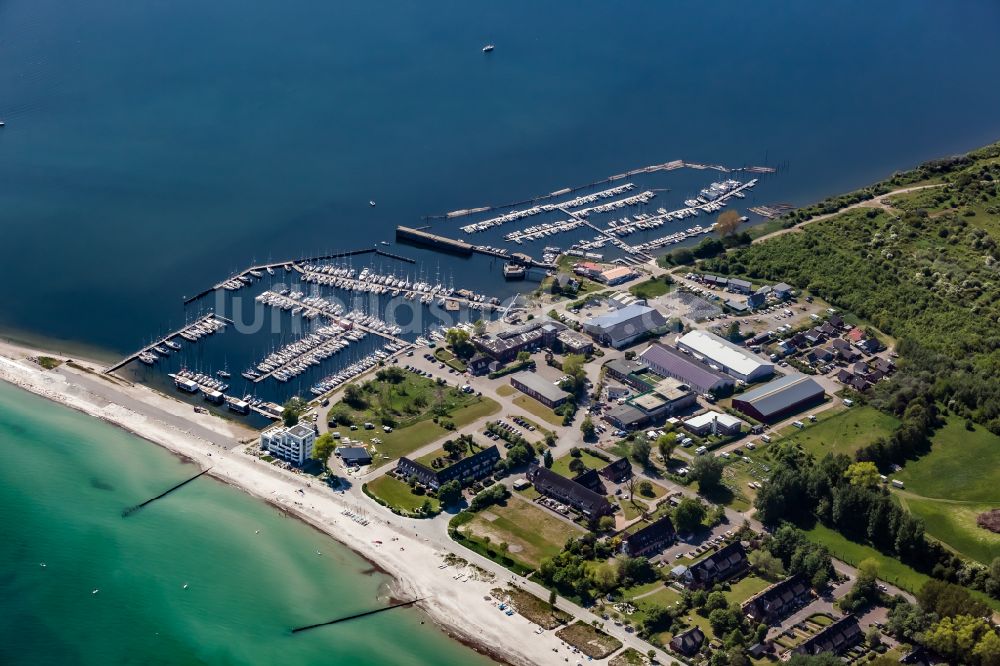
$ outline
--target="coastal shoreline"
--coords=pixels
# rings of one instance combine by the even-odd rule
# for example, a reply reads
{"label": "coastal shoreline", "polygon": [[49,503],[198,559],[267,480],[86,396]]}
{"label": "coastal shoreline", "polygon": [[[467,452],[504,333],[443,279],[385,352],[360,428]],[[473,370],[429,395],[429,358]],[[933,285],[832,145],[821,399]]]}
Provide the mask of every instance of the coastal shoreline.
{"label": "coastal shoreline", "polygon": [[[243,444],[226,448],[125,405],[130,402],[152,402],[149,409],[161,409],[170,403],[190,407],[142,386],[124,386],[112,381],[88,387],[80,379],[82,372],[73,368],[45,370],[29,359],[39,355],[64,356],[0,341],[0,379],[21,389],[96,418],[171,452],[183,461],[214,468],[206,476],[235,487],[316,529],[366,560],[374,571],[389,575],[391,596],[404,599],[425,597],[418,607],[435,625],[453,639],[495,661],[513,666],[565,664],[568,651],[553,633],[535,634],[536,626],[521,616],[508,617],[484,600],[492,588],[505,585],[505,580],[472,578],[458,583],[454,567],[441,568],[445,554],[459,549],[421,532],[419,521],[403,519],[372,503],[361,504],[361,498],[319,487],[309,478],[300,478],[242,452]],[[236,443],[240,433],[220,418],[212,426]],[[342,515],[345,509],[365,516],[370,523],[365,528]],[[102,368],[99,362],[75,358],[76,363]],[[90,390],[104,388],[100,395]],[[462,570],[472,574],[472,566]]]}

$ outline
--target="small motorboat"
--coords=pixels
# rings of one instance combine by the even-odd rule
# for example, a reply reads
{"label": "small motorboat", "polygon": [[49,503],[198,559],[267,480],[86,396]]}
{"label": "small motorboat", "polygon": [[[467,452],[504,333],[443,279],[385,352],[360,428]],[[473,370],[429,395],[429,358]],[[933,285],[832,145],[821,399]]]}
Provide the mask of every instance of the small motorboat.
{"label": "small motorboat", "polygon": [[370,200],[369,203],[370,206],[373,207],[377,204],[375,202],[374,200]]}
{"label": "small motorboat", "polygon": [[495,44],[488,44],[482,48],[482,52],[484,53],[488,53],[492,52],[495,48]]}

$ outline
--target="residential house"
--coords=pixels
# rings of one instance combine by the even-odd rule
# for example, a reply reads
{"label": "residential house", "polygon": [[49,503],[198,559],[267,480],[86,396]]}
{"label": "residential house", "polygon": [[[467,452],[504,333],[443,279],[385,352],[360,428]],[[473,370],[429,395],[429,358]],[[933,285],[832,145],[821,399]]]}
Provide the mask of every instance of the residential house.
{"label": "residential house", "polygon": [[789,285],[783,282],[781,282],[773,286],[773,291],[776,296],[780,299],[785,300],[791,297],[792,295],[793,288]]}
{"label": "residential house", "polygon": [[769,587],[742,603],[742,611],[754,621],[772,624],[787,616],[811,598],[811,590],[804,576],[797,574],[775,584]]}
{"label": "residential house", "polygon": [[613,483],[622,483],[633,476],[633,470],[631,464],[627,458],[621,458],[606,465],[599,472],[604,478]]}
{"label": "residential house", "polygon": [[630,557],[652,557],[659,553],[676,539],[676,531],[669,517],[665,516],[631,534],[622,536],[620,549],[623,554]]}
{"label": "residential house", "polygon": [[828,626],[809,638],[793,649],[791,653],[814,656],[826,652],[838,655],[843,653],[858,644],[864,639],[864,635],[855,616],[848,615]]}
{"label": "residential house", "polygon": [[529,469],[526,476],[540,494],[553,499],[570,507],[592,520],[596,520],[602,516],[613,514],[613,508],[607,498],[602,495],[591,490],[576,482],[537,464],[533,464]]}
{"label": "residential house", "polygon": [[705,634],[696,626],[674,636],[669,643],[671,649],[679,653],[689,657],[698,653],[705,640]]}
{"label": "residential house", "polygon": [[482,479],[490,475],[501,458],[497,447],[493,445],[467,457],[445,468],[436,470],[406,457],[401,457],[397,463],[396,472],[405,477],[415,476],[419,482],[435,490],[445,483],[456,480],[465,485],[470,482]]}
{"label": "residential house", "polygon": [[734,542],[725,546],[718,551],[690,565],[682,575],[682,581],[688,588],[695,589],[711,588],[716,584],[722,582],[742,573],[748,569],[749,563],[745,549],[739,542]]}

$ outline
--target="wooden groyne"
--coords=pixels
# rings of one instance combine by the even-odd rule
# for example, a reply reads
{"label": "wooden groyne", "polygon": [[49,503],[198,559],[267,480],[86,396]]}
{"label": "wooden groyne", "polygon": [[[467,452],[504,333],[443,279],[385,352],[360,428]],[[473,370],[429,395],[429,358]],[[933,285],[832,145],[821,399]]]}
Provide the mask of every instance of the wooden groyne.
{"label": "wooden groyne", "polygon": [[260,271],[271,270],[288,266],[298,269],[300,264],[318,261],[333,260],[368,254],[373,254],[382,256],[405,263],[416,264],[414,259],[388,252],[377,247],[354,250],[307,257],[298,259],[266,263],[250,266],[237,273],[194,295],[184,299],[185,306],[223,287],[226,283],[247,275],[254,271]]}
{"label": "wooden groyne", "polygon": [[127,517],[138,511],[153,502],[164,497],[209,472],[212,468],[207,468],[190,478],[179,483],[158,495],[147,500],[137,505],[125,509],[122,513],[123,518]]}
{"label": "wooden groyne", "polygon": [[423,597],[409,601],[394,604],[381,608],[354,614],[325,622],[299,627],[292,629],[293,634],[313,629],[332,625],[367,616],[389,611],[395,609],[410,606],[419,602],[427,597]]}

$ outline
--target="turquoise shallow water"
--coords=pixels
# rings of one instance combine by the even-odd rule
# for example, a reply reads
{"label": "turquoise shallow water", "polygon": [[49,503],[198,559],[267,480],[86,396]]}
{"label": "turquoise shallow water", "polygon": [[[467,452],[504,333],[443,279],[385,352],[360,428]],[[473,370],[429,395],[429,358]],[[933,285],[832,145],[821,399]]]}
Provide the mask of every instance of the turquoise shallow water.
{"label": "turquoise shallow water", "polygon": [[128,518],[120,518],[122,508],[157,493],[194,473],[195,468],[156,446],[103,423],[0,383],[0,512],[4,516],[0,560],[0,664],[229,664],[304,663],[435,665],[487,664],[491,662],[435,630],[418,611],[402,610],[292,636],[290,628],[381,606],[387,577],[368,574],[369,564],[319,533],[236,490],[205,477]]}

